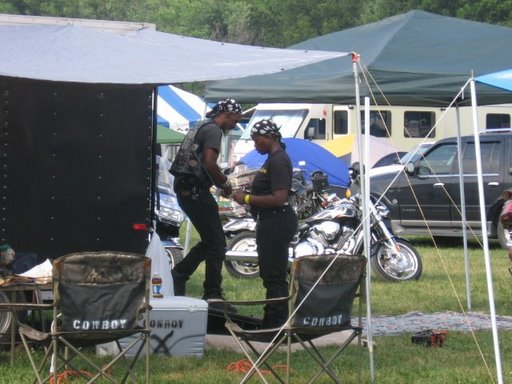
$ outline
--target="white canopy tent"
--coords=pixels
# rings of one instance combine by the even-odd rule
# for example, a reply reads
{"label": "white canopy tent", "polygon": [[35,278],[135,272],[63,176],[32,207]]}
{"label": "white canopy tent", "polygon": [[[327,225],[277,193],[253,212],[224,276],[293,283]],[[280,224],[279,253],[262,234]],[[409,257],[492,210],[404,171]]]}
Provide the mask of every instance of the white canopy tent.
{"label": "white canopy tent", "polygon": [[176,83],[237,78],[251,75],[277,72],[336,57],[347,56],[347,53],[306,50],[291,50],[239,45],[169,34],[146,28],[128,32],[123,35],[70,25],[0,25],[0,76],[5,76],[41,80],[81,83],[126,84],[172,84]]}

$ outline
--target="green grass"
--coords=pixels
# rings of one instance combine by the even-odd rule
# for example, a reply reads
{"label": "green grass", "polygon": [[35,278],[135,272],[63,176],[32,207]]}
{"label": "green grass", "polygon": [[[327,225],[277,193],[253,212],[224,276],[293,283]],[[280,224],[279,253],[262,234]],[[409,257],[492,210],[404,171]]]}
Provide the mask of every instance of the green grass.
{"label": "green grass", "polygon": [[[473,334],[450,331],[443,348],[428,348],[411,343],[411,334],[375,337],[374,360],[377,383],[497,383],[492,335],[490,331],[480,331]],[[421,280],[396,284],[372,280],[371,293],[372,315],[403,314],[412,311],[429,312],[452,311],[467,311],[464,260],[461,243],[457,240],[443,241],[435,249],[427,238],[409,238],[421,254],[425,266]],[[223,383],[238,383],[243,375],[226,370],[228,365],[243,358],[240,352],[218,350],[207,350],[203,358],[180,357],[174,358],[151,355],[152,383],[186,383],[190,384]],[[512,316],[512,306],[510,298],[512,279],[507,269],[510,264],[506,251],[500,248],[497,243],[491,242],[490,246],[496,313],[500,315]],[[489,306],[483,252],[476,242],[471,242],[469,248],[472,302],[472,311],[489,313]],[[248,280],[234,279],[224,272],[224,290],[229,299],[255,299],[265,297],[260,279]],[[0,383],[26,383],[31,376],[27,359],[21,351],[16,356],[15,365],[11,370],[8,353],[1,353],[0,357],[4,363],[0,365]],[[512,331],[500,331],[499,336],[504,382],[512,382]],[[292,361],[292,382],[299,383],[316,367],[303,352],[295,352]],[[347,354],[335,368],[343,371],[346,383],[355,383],[355,348],[350,347]],[[190,279],[187,289],[190,296],[200,297],[204,271],[202,266]],[[362,383],[370,382],[369,356],[366,347],[362,353]],[[331,382],[324,376],[320,383]],[[281,364],[285,360],[281,354]]]}

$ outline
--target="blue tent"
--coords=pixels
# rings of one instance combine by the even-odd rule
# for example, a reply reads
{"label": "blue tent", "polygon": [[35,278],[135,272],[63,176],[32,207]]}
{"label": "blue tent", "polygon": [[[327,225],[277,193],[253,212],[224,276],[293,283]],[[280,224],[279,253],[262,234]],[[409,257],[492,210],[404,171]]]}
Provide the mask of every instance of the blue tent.
{"label": "blue tent", "polygon": [[501,71],[488,74],[476,77],[475,79],[477,82],[493,86],[505,90],[512,91],[512,68],[507,70]]}
{"label": "blue tent", "polygon": [[[310,141],[294,138],[284,138],[283,141],[286,145],[286,150],[292,162],[293,168],[300,168],[305,170],[305,174],[306,180],[310,180],[311,173],[315,171],[320,170],[327,175],[330,184],[345,187],[349,186],[349,174],[347,165],[340,159],[324,148]],[[252,150],[240,160],[252,169],[256,169],[262,166],[268,155],[261,155],[256,150]],[[306,161],[305,166],[300,166],[298,161]]]}

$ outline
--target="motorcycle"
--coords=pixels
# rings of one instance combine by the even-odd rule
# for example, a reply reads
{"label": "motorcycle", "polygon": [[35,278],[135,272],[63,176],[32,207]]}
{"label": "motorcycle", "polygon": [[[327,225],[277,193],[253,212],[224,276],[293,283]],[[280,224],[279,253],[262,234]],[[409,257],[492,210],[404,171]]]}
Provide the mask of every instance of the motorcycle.
{"label": "motorcycle", "polygon": [[158,195],[156,199],[155,208],[156,232],[159,236],[166,253],[169,259],[171,269],[184,258],[183,251],[184,247],[180,244],[179,237],[179,233],[181,225],[185,218],[184,213],[179,206],[175,195],[170,185],[159,181],[158,184]]}
{"label": "motorcycle", "polygon": [[[228,272],[235,277],[252,278],[259,276],[258,264],[253,260],[257,257],[255,239],[254,234],[256,223],[249,213],[245,211],[245,214],[236,216],[227,217],[223,225],[223,229],[228,241],[228,254],[232,255],[240,249],[244,256],[250,253],[250,260],[232,260],[229,255],[225,262],[225,266]],[[304,171],[300,168],[293,171],[292,185],[290,197],[290,204],[293,208],[299,219],[305,219],[322,209],[327,197],[334,191],[335,194],[344,196],[346,192],[346,188],[335,186],[330,186],[327,182],[327,178],[321,171],[317,171],[312,174],[312,183],[305,182]],[[246,187],[244,190],[249,191]]]}
{"label": "motorcycle", "polygon": [[[341,199],[333,193],[324,201],[325,208],[308,218],[300,225],[297,234],[290,245],[289,260],[307,255],[317,255],[337,253],[348,254],[362,254],[364,250],[363,217],[361,206],[361,195],[357,192],[350,197]],[[422,272],[422,261],[418,252],[408,241],[393,234],[387,216],[389,211],[384,205],[369,201],[369,217],[371,229],[370,263],[375,274],[378,278],[388,281],[402,281],[419,279]],[[255,233],[251,231],[245,230],[230,239],[226,259],[227,263],[237,262],[254,267],[249,271],[246,267],[243,273],[239,273],[239,277],[254,277],[258,275]],[[351,175],[353,182],[357,188],[359,181],[359,173],[357,169],[353,169]]]}

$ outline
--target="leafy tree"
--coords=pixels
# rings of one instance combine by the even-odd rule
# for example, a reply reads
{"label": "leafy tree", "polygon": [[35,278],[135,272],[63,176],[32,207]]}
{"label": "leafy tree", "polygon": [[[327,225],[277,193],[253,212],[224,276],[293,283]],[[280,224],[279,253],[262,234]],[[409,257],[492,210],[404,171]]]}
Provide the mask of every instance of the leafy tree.
{"label": "leafy tree", "polygon": [[458,8],[457,17],[495,24],[512,27],[512,0],[506,0],[499,1],[489,0],[481,0],[479,1],[464,1],[462,5]]}
{"label": "leafy tree", "polygon": [[357,25],[357,18],[361,5],[361,1],[349,0],[341,0],[337,1],[327,0],[283,0],[279,1],[271,0],[260,0],[252,2],[254,10],[251,21],[252,27],[257,33],[261,45],[284,47],[297,43],[303,40]]}
{"label": "leafy tree", "polygon": [[507,26],[512,26],[512,0],[505,0],[498,2],[490,0],[289,0],[143,0],[0,0],[0,12],[27,15],[55,16],[126,21],[141,21],[155,23],[159,30],[184,35],[237,43],[279,47],[285,47],[310,38],[378,20],[415,9],[421,9],[429,12]]}

